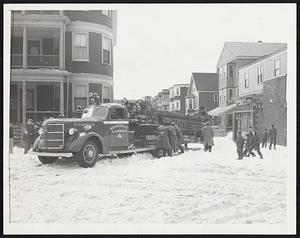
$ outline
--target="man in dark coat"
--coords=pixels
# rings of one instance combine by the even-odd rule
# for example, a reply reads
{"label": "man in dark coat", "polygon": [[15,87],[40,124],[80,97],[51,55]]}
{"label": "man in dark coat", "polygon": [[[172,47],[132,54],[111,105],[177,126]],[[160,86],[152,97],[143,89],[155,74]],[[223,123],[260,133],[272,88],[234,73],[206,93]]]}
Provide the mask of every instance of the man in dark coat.
{"label": "man in dark coat", "polygon": [[267,143],[269,136],[268,131],[266,128],[263,133],[263,135],[262,148],[266,148],[267,147]]}
{"label": "man in dark coat", "polygon": [[177,149],[181,152],[179,153],[184,153],[184,149],[183,147],[184,141],[184,137],[182,132],[180,128],[173,122],[172,121],[172,125],[175,129],[177,138]]}
{"label": "man in dark coat", "polygon": [[204,146],[204,151],[206,151],[208,150],[210,153],[212,149],[212,146],[214,146],[214,140],[213,142],[214,133],[213,129],[210,124],[210,122],[207,122],[206,127],[205,125],[202,129],[202,135],[205,147]]}
{"label": "man in dark coat", "polygon": [[33,144],[35,140],[39,137],[39,130],[40,128],[36,122],[33,127],[32,144]]}
{"label": "man in dark coat", "polygon": [[261,154],[260,147],[260,143],[259,136],[258,136],[256,131],[254,131],[254,135],[252,137],[252,148],[257,151],[257,152],[260,157],[260,159],[263,159],[262,152]]}
{"label": "man in dark coat", "polygon": [[237,130],[237,135],[236,142],[238,157],[239,160],[243,159],[243,154],[244,138],[242,136],[240,129],[238,132]]}
{"label": "man in dark coat", "polygon": [[271,151],[272,145],[273,143],[274,149],[275,150],[276,150],[276,146],[277,134],[277,130],[272,123],[270,130],[269,131],[269,135],[270,141],[269,148]]}
{"label": "man in dark coat", "polygon": [[251,130],[247,133],[246,138],[246,143],[244,151],[244,155],[248,157],[250,156],[250,153],[252,157],[256,156],[256,155],[253,151],[254,147],[253,149],[253,135]]}
{"label": "man in dark coat", "polygon": [[169,132],[168,134],[171,147],[171,155],[172,157],[174,152],[177,148],[177,139],[176,132],[175,128],[170,124],[172,123],[168,121],[166,124],[167,124],[168,128],[168,132]]}
{"label": "man in dark coat", "polygon": [[28,119],[27,124],[25,124],[24,128],[23,126],[23,131],[22,135],[24,147],[24,154],[27,154],[28,150],[29,150],[32,143],[33,137],[33,121],[32,119]]}
{"label": "man in dark coat", "polygon": [[169,131],[169,130],[167,126],[165,125],[160,125],[157,129],[157,138],[156,142],[157,154],[158,158],[166,156],[167,153],[170,157],[171,155],[171,146],[169,140],[169,135],[168,137]]}

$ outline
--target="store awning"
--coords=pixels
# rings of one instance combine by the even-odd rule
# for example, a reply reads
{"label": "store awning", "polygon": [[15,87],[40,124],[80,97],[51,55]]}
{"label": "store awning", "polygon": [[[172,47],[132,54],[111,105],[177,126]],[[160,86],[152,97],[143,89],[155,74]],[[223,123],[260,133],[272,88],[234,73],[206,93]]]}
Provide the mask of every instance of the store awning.
{"label": "store awning", "polygon": [[208,112],[208,115],[215,116],[219,116],[223,114],[227,113],[233,110],[236,106],[235,102],[234,104],[228,105],[230,106],[222,107],[218,107]]}

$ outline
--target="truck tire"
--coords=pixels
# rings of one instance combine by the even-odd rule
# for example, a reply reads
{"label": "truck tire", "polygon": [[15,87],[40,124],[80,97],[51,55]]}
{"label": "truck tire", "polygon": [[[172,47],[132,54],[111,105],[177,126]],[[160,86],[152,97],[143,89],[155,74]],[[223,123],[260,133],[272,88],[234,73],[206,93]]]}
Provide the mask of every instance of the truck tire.
{"label": "truck tire", "polygon": [[164,152],[163,149],[157,149],[156,153],[156,157],[159,158],[163,157],[164,156]]}
{"label": "truck tire", "polygon": [[81,148],[81,149],[76,155],[78,164],[82,167],[84,168],[93,167],[95,164],[98,158],[98,148],[96,144],[93,140],[89,140],[85,142]]}
{"label": "truck tire", "polygon": [[58,158],[59,157],[54,157],[42,156],[38,156],[38,160],[39,159],[41,163],[46,164],[51,164],[57,160]]}

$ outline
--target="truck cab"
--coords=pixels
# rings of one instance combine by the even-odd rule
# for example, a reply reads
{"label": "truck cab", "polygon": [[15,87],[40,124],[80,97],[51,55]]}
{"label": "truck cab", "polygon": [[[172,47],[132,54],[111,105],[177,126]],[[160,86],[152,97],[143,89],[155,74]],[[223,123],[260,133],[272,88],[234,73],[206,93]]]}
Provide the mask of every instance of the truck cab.
{"label": "truck cab", "polygon": [[40,130],[40,135],[33,144],[33,153],[37,155],[39,159],[42,163],[52,163],[60,157],[67,158],[75,158],[81,167],[93,167],[99,156],[114,155],[147,151],[151,152],[155,150],[155,136],[157,125],[146,125],[140,124],[136,121],[129,120],[126,108],[119,104],[108,103],[99,105],[91,105],[84,109],[80,118],[54,118],[46,120],[43,124]]}

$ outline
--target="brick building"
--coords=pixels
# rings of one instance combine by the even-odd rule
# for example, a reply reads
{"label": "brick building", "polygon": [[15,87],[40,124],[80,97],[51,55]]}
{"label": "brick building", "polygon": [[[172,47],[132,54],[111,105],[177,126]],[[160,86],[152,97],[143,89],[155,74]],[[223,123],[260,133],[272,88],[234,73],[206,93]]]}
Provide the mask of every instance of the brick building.
{"label": "brick building", "polygon": [[90,102],[89,94],[96,92],[100,97],[100,102],[108,102],[113,100],[113,48],[116,44],[116,11],[104,10],[92,11],[12,11],[11,24],[11,67],[10,96],[10,121],[15,122],[25,122],[28,117],[38,121],[43,116],[55,116],[62,114],[69,116],[75,111],[77,106],[86,107]]}
{"label": "brick building", "polygon": [[218,106],[218,73],[192,73],[192,74],[187,94],[185,98],[186,104],[186,114],[191,115],[196,115],[199,111],[199,106],[204,105],[207,111],[212,110]]}
{"label": "brick building", "polygon": [[233,112],[233,136],[235,139],[237,130],[242,130],[245,134],[249,127],[252,126],[259,131],[259,135],[262,136],[263,129],[269,129],[270,125],[274,124],[278,131],[278,144],[286,145],[287,114],[286,107],[286,89],[287,67],[287,48],[286,44],[282,44],[282,49],[276,51],[260,58],[240,68],[239,73],[239,99],[235,101],[237,106]]}
{"label": "brick building", "polygon": [[185,97],[186,97],[189,85],[187,84],[176,84],[169,88],[170,92],[170,102],[169,111],[172,112],[183,113],[184,115],[186,110],[185,107]]}
{"label": "brick building", "polygon": [[236,105],[235,101],[238,99],[240,91],[239,88],[239,71],[241,67],[250,63],[260,58],[273,53],[281,49],[286,46],[286,44],[280,43],[267,43],[259,41],[257,42],[233,42],[227,41],[225,43],[217,64],[217,70],[219,77],[219,107],[208,113],[213,116],[219,117],[219,129],[223,131],[225,134],[233,129],[233,111]]}

